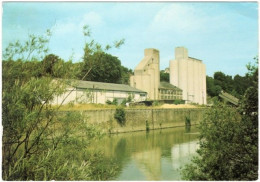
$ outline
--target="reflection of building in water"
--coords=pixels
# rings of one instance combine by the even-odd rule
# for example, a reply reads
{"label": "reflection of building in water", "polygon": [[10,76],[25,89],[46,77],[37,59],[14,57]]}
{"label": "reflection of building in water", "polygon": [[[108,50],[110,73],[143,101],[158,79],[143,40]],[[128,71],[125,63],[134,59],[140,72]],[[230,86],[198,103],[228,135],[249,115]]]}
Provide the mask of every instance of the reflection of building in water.
{"label": "reflection of building in water", "polygon": [[194,141],[192,142],[180,144],[177,144],[172,147],[171,152],[172,163],[173,169],[177,169],[180,168],[183,162],[184,161],[188,159],[191,155],[191,154],[195,154],[197,149],[198,149],[199,145],[198,146],[198,141]]}
{"label": "reflection of building in water", "polygon": [[146,151],[134,153],[133,152],[132,157],[137,164],[138,167],[140,171],[142,171],[146,177],[147,180],[160,180],[161,172],[161,150],[160,148],[157,148],[153,149]]}

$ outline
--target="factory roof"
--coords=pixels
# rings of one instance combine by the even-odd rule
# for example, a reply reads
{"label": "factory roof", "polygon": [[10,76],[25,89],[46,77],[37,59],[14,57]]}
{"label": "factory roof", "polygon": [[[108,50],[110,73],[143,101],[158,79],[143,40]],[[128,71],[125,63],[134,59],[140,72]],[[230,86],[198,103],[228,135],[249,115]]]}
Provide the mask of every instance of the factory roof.
{"label": "factory roof", "polygon": [[167,82],[160,82],[159,89],[173,89],[181,91],[183,90]]}
{"label": "factory roof", "polygon": [[73,82],[74,87],[84,89],[102,90],[113,91],[122,91],[131,92],[146,93],[146,92],[135,88],[125,84],[121,84],[109,83],[100,82],[86,81],[76,80],[75,83]]}

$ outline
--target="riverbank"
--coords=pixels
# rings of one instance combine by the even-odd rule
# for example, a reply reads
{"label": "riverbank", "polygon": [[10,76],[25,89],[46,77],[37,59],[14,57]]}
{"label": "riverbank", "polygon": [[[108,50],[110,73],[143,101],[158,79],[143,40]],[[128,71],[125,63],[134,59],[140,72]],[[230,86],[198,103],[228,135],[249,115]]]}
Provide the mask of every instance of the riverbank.
{"label": "riverbank", "polygon": [[117,108],[109,109],[111,108],[95,109],[78,110],[70,111],[61,111],[64,112],[79,112],[86,117],[86,121],[91,124],[93,124],[101,128],[103,132],[110,133],[119,133],[139,131],[160,129],[178,127],[185,126],[185,121],[189,120],[191,125],[195,125],[199,123],[202,119],[203,115],[207,108],[200,107],[192,108],[166,108],[147,107],[143,108],[125,108],[125,119],[126,117],[125,125],[121,125],[115,120],[114,115]]}

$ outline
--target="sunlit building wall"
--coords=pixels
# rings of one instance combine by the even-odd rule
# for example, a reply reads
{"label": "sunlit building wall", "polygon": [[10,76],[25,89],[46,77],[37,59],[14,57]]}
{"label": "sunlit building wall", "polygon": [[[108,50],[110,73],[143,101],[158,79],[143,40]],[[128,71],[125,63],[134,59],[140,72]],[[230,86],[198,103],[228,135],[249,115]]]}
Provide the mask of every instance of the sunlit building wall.
{"label": "sunlit building wall", "polygon": [[160,70],[159,66],[160,60],[159,55],[159,51],[155,49],[151,48],[144,50],[144,57],[134,70],[134,74],[130,78],[130,83],[131,87],[137,88],[146,92],[148,93],[147,98],[150,99],[154,100],[158,99],[158,90],[160,82]]}
{"label": "sunlit building wall", "polygon": [[188,50],[184,47],[178,47],[176,48],[175,49],[175,60],[171,60],[170,63],[170,83],[175,86],[179,87],[182,91],[182,98],[187,102],[185,103],[190,103],[207,104],[206,97],[206,67],[201,60],[194,58],[188,56]]}

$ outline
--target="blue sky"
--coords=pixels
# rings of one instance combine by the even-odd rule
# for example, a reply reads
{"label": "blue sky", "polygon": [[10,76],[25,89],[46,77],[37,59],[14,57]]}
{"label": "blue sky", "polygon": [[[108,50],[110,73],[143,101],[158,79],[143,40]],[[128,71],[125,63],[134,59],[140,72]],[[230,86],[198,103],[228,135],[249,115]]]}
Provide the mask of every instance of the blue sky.
{"label": "blue sky", "polygon": [[103,45],[125,38],[125,44],[119,49],[111,49],[109,53],[118,57],[123,65],[129,68],[134,69],[143,57],[145,48],[157,48],[160,52],[160,69],[164,69],[169,66],[169,60],[174,59],[174,48],[178,46],[183,46],[188,48],[189,56],[203,60],[206,65],[207,75],[212,76],[217,71],[221,71],[226,74],[233,75],[238,74],[243,75],[247,72],[246,65],[249,62],[253,62],[253,58],[258,54],[258,4],[254,2],[217,2],[213,3],[205,2],[125,2],[79,2],[75,3],[69,2],[44,3],[36,2],[3,2],[2,31],[2,47],[4,48],[11,42],[17,40],[26,40],[28,34],[34,34],[39,35],[44,33],[47,29],[51,29],[53,33],[49,45],[51,54],[52,52],[67,61],[73,53],[75,62],[81,61],[83,55],[84,39],[82,31],[82,27],[86,24],[90,26],[93,38]]}

